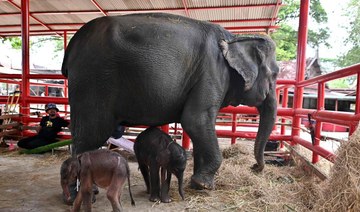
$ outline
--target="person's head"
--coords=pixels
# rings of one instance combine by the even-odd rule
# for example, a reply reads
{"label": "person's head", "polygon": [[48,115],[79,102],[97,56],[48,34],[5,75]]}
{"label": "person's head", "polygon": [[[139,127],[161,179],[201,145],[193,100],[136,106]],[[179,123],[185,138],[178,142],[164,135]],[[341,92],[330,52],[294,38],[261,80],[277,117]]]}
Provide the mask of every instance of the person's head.
{"label": "person's head", "polygon": [[57,113],[59,110],[56,106],[56,104],[52,103],[50,103],[46,105],[45,108],[46,113],[48,113],[50,117],[55,117]]}

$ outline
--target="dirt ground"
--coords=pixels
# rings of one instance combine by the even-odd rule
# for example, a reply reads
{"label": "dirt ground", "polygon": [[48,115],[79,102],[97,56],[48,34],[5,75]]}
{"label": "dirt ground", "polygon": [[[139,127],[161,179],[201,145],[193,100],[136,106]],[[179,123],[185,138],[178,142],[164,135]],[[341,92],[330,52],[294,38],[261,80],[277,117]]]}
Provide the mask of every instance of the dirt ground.
{"label": "dirt ground", "polygon": [[[62,211],[70,211],[71,206],[63,204],[61,195],[60,178],[60,168],[62,161],[66,159],[70,154],[67,150],[56,150],[54,154],[50,153],[31,155],[20,154],[16,151],[10,152],[2,147],[0,155],[0,189],[1,193],[0,198],[0,212],[14,212],[35,211],[39,212]],[[173,201],[168,204],[148,202],[148,195],[145,191],[145,186],[140,171],[137,170],[137,162],[129,161],[131,176],[131,188],[136,206],[132,207],[126,183],[121,200],[124,211],[182,211],[186,209],[186,201],[182,201],[177,193],[176,180],[174,180],[171,191]],[[93,211],[112,211],[110,203],[106,197],[106,190],[100,188],[100,193],[96,195],[97,199],[93,206]]]}
{"label": "dirt ground", "polygon": [[[236,141],[241,145],[228,152],[229,157],[225,158],[215,178],[215,190],[198,191],[188,188],[193,169],[192,157],[188,161],[184,176],[185,201],[181,200],[177,187],[177,179],[173,176],[170,191],[170,195],[173,201],[169,203],[153,203],[148,200],[149,196],[145,191],[145,185],[136,161],[130,158],[128,159],[131,173],[131,188],[136,205],[135,207],[131,206],[127,182],[121,199],[124,211],[232,211],[310,211],[314,204],[314,200],[318,198],[317,193],[319,185],[318,181],[312,182],[312,178],[305,175],[298,167],[286,166],[280,167],[267,165],[263,174],[255,174],[249,169],[255,162],[253,155],[253,147],[249,141]],[[6,148],[0,148],[0,212],[19,212],[34,211],[38,212],[65,211],[70,211],[71,206],[65,205],[62,201],[60,181],[60,164],[71,155],[66,148],[54,151],[54,154],[50,153],[29,155],[21,154],[16,150],[10,151]],[[93,205],[93,211],[112,211],[110,203],[107,199],[105,190],[100,189],[100,193],[96,196],[97,200]],[[222,150],[230,146],[230,139],[219,141]]]}

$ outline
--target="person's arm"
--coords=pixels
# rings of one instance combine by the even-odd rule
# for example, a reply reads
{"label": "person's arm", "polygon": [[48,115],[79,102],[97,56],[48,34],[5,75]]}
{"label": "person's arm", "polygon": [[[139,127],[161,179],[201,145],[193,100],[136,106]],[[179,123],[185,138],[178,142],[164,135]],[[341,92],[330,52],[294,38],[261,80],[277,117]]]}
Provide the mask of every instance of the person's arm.
{"label": "person's arm", "polygon": [[36,127],[38,128],[35,129],[38,134],[39,132],[40,131],[42,127],[46,126],[46,120],[47,120],[49,119],[45,117],[47,116],[43,117],[42,118],[40,122],[40,125]]}

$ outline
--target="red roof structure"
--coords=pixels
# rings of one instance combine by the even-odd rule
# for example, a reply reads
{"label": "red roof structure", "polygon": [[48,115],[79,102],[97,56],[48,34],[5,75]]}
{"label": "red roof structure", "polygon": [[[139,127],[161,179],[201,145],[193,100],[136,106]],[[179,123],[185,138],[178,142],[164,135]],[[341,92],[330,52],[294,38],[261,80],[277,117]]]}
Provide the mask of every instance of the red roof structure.
{"label": "red roof structure", "polygon": [[30,35],[63,35],[64,32],[71,33],[75,33],[82,25],[95,18],[103,16],[108,16],[121,15],[133,13],[139,13],[160,12],[176,14],[200,20],[209,21],[220,25],[233,33],[268,33],[275,30],[278,12],[282,4],[282,0],[207,0],[205,1],[195,0],[95,0],[2,0],[0,3],[0,37],[21,36],[21,1],[29,1],[29,25]]}

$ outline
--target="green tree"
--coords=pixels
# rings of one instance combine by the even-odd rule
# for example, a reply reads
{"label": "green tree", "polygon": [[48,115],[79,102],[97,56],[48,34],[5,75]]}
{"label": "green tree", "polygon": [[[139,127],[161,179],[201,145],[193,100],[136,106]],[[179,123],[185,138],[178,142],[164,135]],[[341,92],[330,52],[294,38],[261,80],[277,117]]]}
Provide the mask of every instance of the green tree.
{"label": "green tree", "polygon": [[347,8],[346,9],[345,14],[349,19],[350,24],[347,30],[349,32],[349,36],[344,40],[344,45],[351,46],[350,50],[345,53],[339,57],[337,63],[340,67],[344,67],[359,63],[360,63],[360,35],[359,37],[360,31],[360,2],[357,0],[351,0]]}
{"label": "green tree", "polygon": [[[297,31],[291,26],[291,22],[298,21],[299,16],[300,12],[300,0],[284,0],[283,2],[285,5],[280,10],[278,15],[279,19],[277,23],[280,28],[276,32],[271,35],[277,45],[277,59],[281,61],[285,61],[297,58],[296,57]],[[326,41],[329,37],[329,28],[320,28],[316,29],[308,29],[308,45],[314,48],[318,48],[321,43],[327,46],[331,46]],[[311,0],[310,3],[310,7],[309,16],[317,23],[326,23],[328,19],[326,12],[321,5],[320,0]]]}

